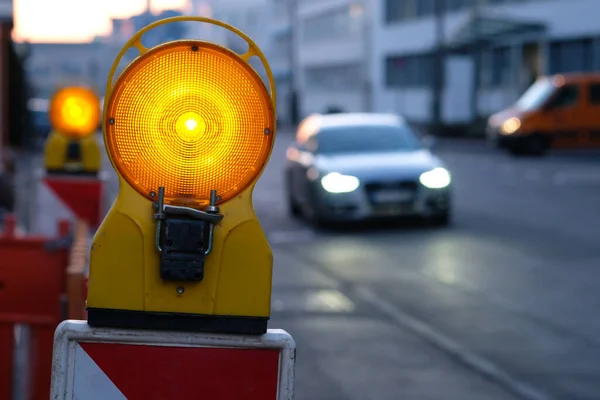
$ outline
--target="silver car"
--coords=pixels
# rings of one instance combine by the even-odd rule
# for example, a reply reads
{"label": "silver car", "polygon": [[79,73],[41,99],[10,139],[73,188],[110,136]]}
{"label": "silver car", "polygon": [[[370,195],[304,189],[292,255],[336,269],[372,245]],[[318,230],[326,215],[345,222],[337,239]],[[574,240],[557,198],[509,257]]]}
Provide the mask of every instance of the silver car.
{"label": "silver car", "polygon": [[390,114],[342,114],[314,115],[308,117],[299,125],[295,141],[287,148],[287,160],[285,168],[285,181],[288,207],[293,216],[306,218],[315,225],[327,222],[335,222],[406,216],[422,216],[436,224],[445,225],[449,223],[451,214],[451,175],[439,158],[432,154],[401,116]]}

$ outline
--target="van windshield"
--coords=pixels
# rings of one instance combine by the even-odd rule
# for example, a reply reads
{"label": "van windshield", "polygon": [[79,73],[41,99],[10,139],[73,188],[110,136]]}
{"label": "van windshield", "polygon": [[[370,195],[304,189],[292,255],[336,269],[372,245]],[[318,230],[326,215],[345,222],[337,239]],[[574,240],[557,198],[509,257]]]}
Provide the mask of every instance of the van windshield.
{"label": "van windshield", "polygon": [[550,96],[554,91],[556,87],[552,83],[550,79],[544,78],[536,81],[516,102],[516,108],[522,111],[531,111],[540,107]]}

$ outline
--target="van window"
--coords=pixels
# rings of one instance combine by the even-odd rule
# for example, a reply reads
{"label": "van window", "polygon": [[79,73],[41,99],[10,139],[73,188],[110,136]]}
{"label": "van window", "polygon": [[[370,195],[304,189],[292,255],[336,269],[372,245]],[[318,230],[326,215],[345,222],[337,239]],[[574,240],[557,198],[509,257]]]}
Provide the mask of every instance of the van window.
{"label": "van window", "polygon": [[589,100],[590,104],[595,104],[600,105],[600,84],[598,83],[594,83],[596,84],[591,84],[589,88]]}
{"label": "van window", "polygon": [[579,85],[565,85],[558,90],[555,96],[551,99],[547,105],[548,108],[559,108],[564,107],[571,106],[576,104],[579,98]]}

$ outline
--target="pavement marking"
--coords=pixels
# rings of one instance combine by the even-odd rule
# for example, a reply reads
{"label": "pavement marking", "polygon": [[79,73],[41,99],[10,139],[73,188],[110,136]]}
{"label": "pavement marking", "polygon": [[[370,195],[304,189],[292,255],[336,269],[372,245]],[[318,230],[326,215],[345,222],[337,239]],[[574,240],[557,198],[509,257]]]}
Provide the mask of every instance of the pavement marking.
{"label": "pavement marking", "polygon": [[326,290],[313,291],[308,294],[305,306],[308,311],[324,311],[347,312],[352,312],[355,308],[354,303],[347,297],[337,290],[328,289]]}
{"label": "pavement marking", "polygon": [[315,233],[311,230],[307,229],[297,229],[299,230],[283,231],[274,231],[267,234],[267,238],[270,244],[281,244],[302,242],[313,241],[316,237]]}
{"label": "pavement marking", "polygon": [[391,303],[378,296],[374,291],[364,287],[357,287],[355,292],[357,296],[374,307],[397,323],[453,357],[474,371],[503,386],[506,390],[524,400],[554,400],[549,395],[527,383],[522,381],[503,370],[490,361],[464,348],[450,338],[437,331],[427,324],[399,310]]}
{"label": "pavement marking", "polygon": [[324,289],[316,290],[312,289],[297,293],[278,293],[273,295],[274,299],[271,307],[272,311],[277,312],[294,311],[334,313],[349,313],[355,311],[356,306],[349,298],[339,291],[334,289]]}

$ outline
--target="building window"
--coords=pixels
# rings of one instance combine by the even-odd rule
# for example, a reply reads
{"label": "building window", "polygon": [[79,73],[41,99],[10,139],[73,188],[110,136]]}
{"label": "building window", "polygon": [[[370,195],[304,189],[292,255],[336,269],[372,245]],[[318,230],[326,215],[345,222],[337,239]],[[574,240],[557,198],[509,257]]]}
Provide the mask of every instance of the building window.
{"label": "building window", "polygon": [[418,0],[385,0],[385,22],[391,23],[401,21],[412,18],[416,15],[416,11]]}
{"label": "building window", "polygon": [[305,42],[319,41],[327,38],[350,37],[355,34],[360,33],[356,28],[356,18],[354,17],[350,6],[344,6],[316,16],[306,18],[303,24],[303,38]]}
{"label": "building window", "polygon": [[88,73],[91,79],[95,81],[99,79],[100,69],[97,61],[93,59],[88,66]]}
{"label": "building window", "polygon": [[305,72],[306,86],[314,89],[331,90],[353,90],[360,89],[364,81],[362,64],[346,64],[344,65],[331,65],[319,67],[309,67],[305,68]]}
{"label": "building window", "polygon": [[407,87],[425,87],[430,85],[433,80],[433,58],[431,54],[421,54],[423,55],[394,56],[386,58],[386,86],[390,88]]}
{"label": "building window", "polygon": [[510,82],[510,47],[492,48],[491,55],[491,65],[490,86],[497,87],[509,84]]}
{"label": "building window", "polygon": [[63,62],[60,66],[60,70],[63,75],[68,76],[78,76],[82,75],[82,72],[81,67],[82,66],[67,62]]}
{"label": "building window", "polygon": [[461,11],[472,8],[479,4],[483,6],[488,5],[494,5],[525,2],[530,0],[385,0],[385,22],[390,23],[406,20],[417,17],[422,17],[431,16],[435,14],[437,2],[440,2],[441,10],[443,12]]}
{"label": "building window", "polygon": [[548,108],[559,108],[568,107],[573,105],[577,103],[579,99],[579,86],[575,85],[566,85],[559,89],[559,90],[555,96],[547,104]]}
{"label": "building window", "polygon": [[421,17],[430,16],[434,14],[435,14],[435,10],[436,2],[440,0],[419,0],[416,4],[416,16]]}
{"label": "building window", "polygon": [[502,4],[519,3],[523,3],[532,0],[480,0],[478,1],[482,4],[497,5]]}
{"label": "building window", "polygon": [[273,54],[281,55],[285,56],[289,53],[289,49],[292,43],[291,40],[291,34],[288,32],[275,36],[273,43]]}
{"label": "building window", "polygon": [[511,84],[511,49],[507,46],[495,47],[482,51],[479,55],[481,62],[481,66],[480,83],[481,87],[496,88]]}
{"label": "building window", "polygon": [[578,72],[587,72],[593,70],[593,43],[592,39],[582,39],[578,40],[574,40],[555,42],[550,44],[550,64],[549,68],[551,74]]}
{"label": "building window", "polygon": [[34,77],[42,77],[40,76],[47,77],[51,72],[51,68],[49,68],[47,64],[38,64],[40,65],[36,65],[32,68],[31,69],[30,74]]}
{"label": "building window", "polygon": [[589,88],[589,102],[592,104],[596,105],[600,105],[600,84],[595,83],[597,84],[591,84]]}
{"label": "building window", "polygon": [[475,6],[478,0],[445,0],[446,11],[456,11]]}

